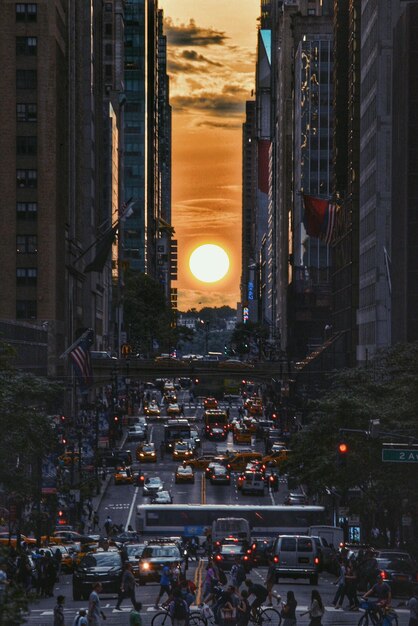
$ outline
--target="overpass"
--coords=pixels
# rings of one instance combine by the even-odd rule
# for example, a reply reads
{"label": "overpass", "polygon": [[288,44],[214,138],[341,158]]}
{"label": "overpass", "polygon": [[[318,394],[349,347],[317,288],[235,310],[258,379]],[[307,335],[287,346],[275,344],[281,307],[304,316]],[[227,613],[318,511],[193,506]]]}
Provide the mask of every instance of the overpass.
{"label": "overpass", "polygon": [[95,386],[110,384],[115,376],[128,378],[132,380],[151,381],[157,378],[177,378],[182,377],[217,380],[220,384],[223,379],[229,379],[240,380],[249,379],[262,383],[266,383],[283,378],[287,373],[287,366],[279,362],[260,362],[249,364],[226,366],[224,362],[208,362],[200,361],[184,362],[173,359],[172,361],[162,361],[144,360],[132,358],[125,358],[121,359],[93,359],[93,373]]}

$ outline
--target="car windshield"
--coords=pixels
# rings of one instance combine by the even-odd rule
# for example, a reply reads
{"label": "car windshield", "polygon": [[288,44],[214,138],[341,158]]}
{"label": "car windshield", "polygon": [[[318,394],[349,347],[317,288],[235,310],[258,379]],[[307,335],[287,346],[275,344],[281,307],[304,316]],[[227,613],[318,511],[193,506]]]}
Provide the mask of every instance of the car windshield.
{"label": "car windshield", "polygon": [[417,571],[417,565],[414,561],[410,560],[400,559],[383,559],[377,558],[378,566],[383,569],[408,574],[415,574]]}
{"label": "car windshield", "polygon": [[180,558],[180,554],[179,549],[175,546],[151,546],[145,548],[142,555],[143,558]]}
{"label": "car windshield", "polygon": [[408,553],[398,552],[385,552],[383,551],[378,553],[378,557],[383,559],[392,560],[402,560],[409,559],[411,558],[409,554]]}
{"label": "car windshield", "polygon": [[191,474],[192,472],[192,468],[189,466],[183,467],[181,465],[178,469],[178,473],[187,474]]}
{"label": "car windshield", "polygon": [[130,557],[141,556],[145,546],[142,544],[139,544],[135,545],[129,545],[125,546],[129,558]]}
{"label": "car windshield", "polygon": [[154,444],[148,444],[144,445],[142,449],[143,449],[144,452],[150,452],[154,451]]}
{"label": "car windshield", "polygon": [[214,469],[214,473],[217,474],[225,474],[227,473],[227,469],[222,466],[215,466]]}
{"label": "car windshield", "polygon": [[243,549],[241,545],[231,544],[233,545],[223,545],[220,551],[224,554],[237,554],[242,553]]}
{"label": "car windshield", "polygon": [[183,451],[188,450],[189,447],[187,443],[177,443],[175,447],[177,449],[175,450]]}
{"label": "car windshield", "polygon": [[161,481],[159,477],[151,477],[146,479],[145,484],[150,485],[157,485],[161,484]]}
{"label": "car windshield", "polygon": [[121,558],[118,552],[104,552],[100,553],[98,552],[93,554],[89,554],[82,558],[80,563],[81,567],[89,568],[98,566],[99,567],[114,567],[121,566]]}

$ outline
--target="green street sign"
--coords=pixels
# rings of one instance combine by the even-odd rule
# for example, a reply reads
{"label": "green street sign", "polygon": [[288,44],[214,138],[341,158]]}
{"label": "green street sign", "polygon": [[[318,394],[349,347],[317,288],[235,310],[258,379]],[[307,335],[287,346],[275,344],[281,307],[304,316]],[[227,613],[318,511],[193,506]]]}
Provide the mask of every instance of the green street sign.
{"label": "green street sign", "polygon": [[410,463],[418,463],[418,448],[414,449],[403,449],[389,448],[387,449],[382,449],[382,461],[385,462]]}

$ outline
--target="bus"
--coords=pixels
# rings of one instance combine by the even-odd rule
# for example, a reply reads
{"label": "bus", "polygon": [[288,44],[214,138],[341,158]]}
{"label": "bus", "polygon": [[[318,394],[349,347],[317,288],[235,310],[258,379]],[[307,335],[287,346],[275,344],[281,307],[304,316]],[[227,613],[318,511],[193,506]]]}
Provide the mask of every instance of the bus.
{"label": "bus", "polygon": [[175,442],[185,440],[191,438],[191,432],[190,425],[187,419],[174,419],[168,420],[164,427],[164,439],[165,447],[167,452],[172,452],[173,448]]}
{"label": "bus", "polygon": [[210,439],[217,439],[226,440],[228,433],[228,416],[226,412],[218,409],[207,409],[204,413],[205,436]]}
{"label": "bus", "polygon": [[249,523],[247,519],[241,518],[225,517],[227,518],[218,518],[212,522],[212,527],[211,531],[212,541],[213,544],[220,542],[227,537],[233,537],[245,541],[249,544],[251,540],[251,531]]}
{"label": "bus", "polygon": [[213,522],[219,518],[235,517],[247,520],[252,536],[275,536],[279,533],[292,534],[307,534],[309,527],[331,523],[329,517],[324,507],[318,506],[254,505],[196,504],[138,504],[136,511],[136,525],[138,532],[158,536],[198,536],[204,539],[211,530]]}

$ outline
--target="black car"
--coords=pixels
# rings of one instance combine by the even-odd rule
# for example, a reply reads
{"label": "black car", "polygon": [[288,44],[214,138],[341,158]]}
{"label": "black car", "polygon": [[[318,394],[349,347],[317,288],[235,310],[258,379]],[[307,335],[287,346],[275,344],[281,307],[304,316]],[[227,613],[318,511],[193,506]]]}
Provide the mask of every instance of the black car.
{"label": "black car", "polygon": [[128,561],[131,565],[135,576],[138,577],[139,571],[139,558],[141,557],[146,544],[142,543],[134,543],[130,544],[125,544],[123,548]]}
{"label": "black car", "polygon": [[259,537],[252,542],[251,549],[251,562],[253,566],[257,567],[261,566],[265,566],[269,564],[269,559],[273,557],[272,552],[275,539],[268,537]]}
{"label": "black car", "polygon": [[400,558],[402,559],[391,558],[389,559],[377,557],[376,559],[380,577],[389,585],[393,596],[405,596],[409,597],[418,591],[418,564],[412,559]]}
{"label": "black car", "polygon": [[93,583],[100,582],[103,588],[102,594],[118,594],[121,582],[123,565],[121,554],[116,550],[114,551],[92,552],[85,555],[74,569],[72,583],[73,581],[73,601],[86,600],[91,592]]}
{"label": "black car", "polygon": [[151,541],[144,549],[138,563],[139,567],[139,583],[144,585],[148,582],[159,581],[162,567],[166,564],[171,567],[174,564],[181,565],[183,558],[179,546],[176,542],[170,542],[154,543]]}
{"label": "black car", "polygon": [[277,492],[279,489],[279,474],[276,467],[270,467],[268,465],[265,471],[265,478],[266,484],[271,491]]}
{"label": "black car", "polygon": [[230,570],[236,561],[238,556],[241,563],[245,566],[246,570],[250,569],[251,563],[251,549],[247,547],[246,542],[236,541],[232,542],[222,543],[217,550],[214,556],[214,560],[217,566],[224,570]]}

